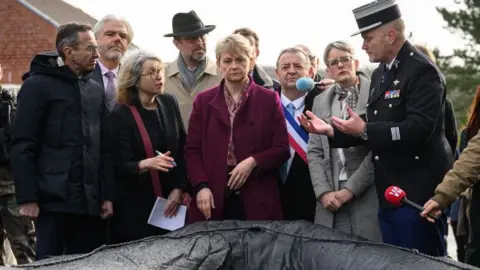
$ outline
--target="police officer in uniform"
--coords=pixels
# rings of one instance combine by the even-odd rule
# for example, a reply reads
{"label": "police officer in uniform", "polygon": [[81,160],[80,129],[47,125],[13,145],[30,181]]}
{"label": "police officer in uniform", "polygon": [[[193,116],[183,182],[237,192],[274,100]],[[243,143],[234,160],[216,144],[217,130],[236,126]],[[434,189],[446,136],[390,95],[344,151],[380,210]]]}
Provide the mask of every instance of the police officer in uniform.
{"label": "police officer in uniform", "polygon": [[452,164],[452,153],[444,134],[444,104],[446,96],[444,79],[442,75],[430,61],[406,40],[404,23],[398,6],[394,0],[379,0],[353,10],[361,35],[364,41],[362,47],[367,53],[371,62],[380,62],[378,68],[373,72],[366,116],[360,116],[348,108],[349,117],[346,121],[332,116],[332,125],[327,124],[310,112],[301,117],[302,124],[311,132],[329,135],[331,147],[344,148],[365,143],[372,152],[373,161],[375,166],[375,182],[380,206],[379,219],[384,243],[414,249],[433,256],[446,256],[445,231],[446,217],[443,213],[435,223],[430,223],[419,215],[419,211],[407,206],[396,207],[385,200],[384,193],[389,186],[394,185],[403,189],[411,201],[423,205],[434,193],[435,188],[441,181]]}
{"label": "police officer in uniform", "polygon": [[[13,263],[10,258],[13,256],[16,260],[17,264],[23,264],[35,261],[35,232],[33,222],[27,217],[21,216],[19,212],[19,207],[16,203],[14,183],[9,162],[9,148],[10,128],[13,120],[15,109],[12,96],[0,85],[0,247],[3,253],[0,257],[0,264]],[[5,239],[8,239],[11,250],[5,249]],[[2,77],[2,71],[0,66],[0,81]],[[7,262],[4,262],[2,257],[6,258]]]}

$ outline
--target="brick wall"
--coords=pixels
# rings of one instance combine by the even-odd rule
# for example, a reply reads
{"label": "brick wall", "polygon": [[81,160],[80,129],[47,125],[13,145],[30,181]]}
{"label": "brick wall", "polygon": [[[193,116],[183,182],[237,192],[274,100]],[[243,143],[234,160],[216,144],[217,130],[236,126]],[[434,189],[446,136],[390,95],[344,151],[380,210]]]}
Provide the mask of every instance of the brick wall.
{"label": "brick wall", "polygon": [[0,84],[22,84],[21,76],[29,69],[30,61],[35,54],[45,51],[51,51],[55,49],[55,42],[56,28],[48,22],[35,14],[14,0],[0,0],[0,63],[3,69],[3,77]]}

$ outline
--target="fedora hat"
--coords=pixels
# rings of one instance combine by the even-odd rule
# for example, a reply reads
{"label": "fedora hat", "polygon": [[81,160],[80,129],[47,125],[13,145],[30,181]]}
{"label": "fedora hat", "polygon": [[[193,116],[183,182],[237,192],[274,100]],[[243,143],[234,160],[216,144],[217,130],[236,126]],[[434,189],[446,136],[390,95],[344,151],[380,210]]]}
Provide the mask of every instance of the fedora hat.
{"label": "fedora hat", "polygon": [[204,25],[203,23],[196,13],[193,10],[187,13],[179,13],[175,14],[172,20],[172,25],[173,33],[165,34],[164,37],[194,37],[203,35],[208,33],[215,29],[216,25]]}

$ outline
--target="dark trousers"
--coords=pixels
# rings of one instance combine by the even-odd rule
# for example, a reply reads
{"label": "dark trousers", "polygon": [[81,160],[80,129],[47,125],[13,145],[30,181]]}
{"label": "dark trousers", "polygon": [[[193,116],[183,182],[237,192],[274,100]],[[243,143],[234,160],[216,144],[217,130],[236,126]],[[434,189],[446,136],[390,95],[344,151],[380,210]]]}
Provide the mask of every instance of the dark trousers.
{"label": "dark trousers", "polygon": [[468,236],[466,235],[459,235],[457,234],[458,222],[456,221],[451,221],[450,223],[452,228],[455,239],[457,246],[457,260],[461,262],[465,262],[465,256],[466,246],[468,242]]}
{"label": "dark trousers", "polygon": [[46,212],[41,212],[36,221],[37,244],[36,259],[39,260],[54,256],[66,254],[78,254],[91,252],[105,243],[105,222],[99,217],[80,214],[54,213]]}
{"label": "dark trousers", "polygon": [[[222,220],[246,220],[246,217],[243,204],[240,197],[240,191],[230,190],[226,185],[224,193],[224,206],[222,214]],[[228,166],[227,173],[227,183],[230,176],[229,173],[235,168],[232,166]]]}
{"label": "dark trousers", "polygon": [[415,249],[422,253],[433,256],[446,256],[446,251],[445,230],[446,230],[445,223],[446,216],[443,214],[434,224],[421,217],[419,211],[416,210],[407,206],[403,206],[395,209],[381,209],[379,212],[379,221],[384,243],[393,245],[410,249]]}

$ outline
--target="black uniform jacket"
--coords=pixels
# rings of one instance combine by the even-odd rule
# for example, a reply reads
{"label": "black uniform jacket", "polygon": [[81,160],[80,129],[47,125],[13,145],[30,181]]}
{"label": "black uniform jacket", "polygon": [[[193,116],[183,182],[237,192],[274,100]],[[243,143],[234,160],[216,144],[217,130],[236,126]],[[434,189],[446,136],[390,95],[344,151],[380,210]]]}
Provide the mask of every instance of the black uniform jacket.
{"label": "black uniform jacket", "polygon": [[349,136],[335,129],[335,135],[331,142],[331,146],[343,148],[357,144],[366,143],[372,152],[372,157],[375,167],[375,181],[381,207],[385,208],[392,206],[384,199],[384,191],[391,185],[397,185],[405,191],[409,199],[421,205],[434,195],[434,189],[441,181],[453,162],[451,149],[445,137],[444,122],[444,107],[446,96],[446,89],[444,78],[435,65],[422,54],[406,41],[388,72],[384,62],[373,72],[366,118],[368,139],[364,140]]}

